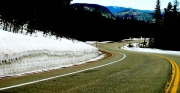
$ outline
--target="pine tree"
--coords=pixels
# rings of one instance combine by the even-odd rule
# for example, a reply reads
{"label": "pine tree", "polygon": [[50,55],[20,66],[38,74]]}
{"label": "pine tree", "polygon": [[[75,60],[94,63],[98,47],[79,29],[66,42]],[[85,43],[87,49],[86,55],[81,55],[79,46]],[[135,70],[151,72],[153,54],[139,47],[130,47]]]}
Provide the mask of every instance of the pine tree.
{"label": "pine tree", "polygon": [[172,9],[173,7],[171,3],[172,2],[169,2],[167,8],[164,8],[165,13],[164,14],[164,26],[167,27],[171,24],[172,13]]}
{"label": "pine tree", "polygon": [[178,19],[178,9],[179,11],[178,7],[179,3],[177,0],[174,0],[174,3],[172,11],[172,25],[171,23],[172,32],[171,32],[173,35],[173,41],[174,43],[178,41],[175,40],[178,39],[179,35],[178,37],[179,32],[176,30],[179,29],[179,25],[180,21]]}
{"label": "pine tree", "polygon": [[[155,23],[154,28],[157,28],[155,29],[154,30],[159,32],[160,34],[160,28],[161,30],[160,26],[162,23],[161,11],[160,4],[160,0],[157,0],[156,2],[156,6],[154,12],[153,19],[154,17]],[[163,34],[161,37],[157,35],[154,35],[154,39],[153,43],[151,39],[153,38],[151,38],[149,42],[150,42],[150,47],[163,48],[161,47],[162,43],[161,45],[162,39],[164,36]]]}
{"label": "pine tree", "polygon": [[162,19],[161,14],[160,4],[160,0],[156,0],[158,1],[155,3],[157,3],[155,9],[153,17],[155,20],[156,25],[157,24],[161,24]]}
{"label": "pine tree", "polygon": [[134,21],[135,19],[133,13],[131,16],[131,21]]}
{"label": "pine tree", "polygon": [[179,9],[178,10],[179,2],[176,0],[174,0],[173,11],[173,12],[177,13]]}
{"label": "pine tree", "polygon": [[177,20],[178,16],[178,9],[179,11],[178,6],[179,2],[176,0],[174,2],[174,3],[172,11],[173,13],[172,12],[172,17],[174,25],[177,25],[178,23],[178,18]]}
{"label": "pine tree", "polygon": [[128,14],[126,14],[124,18],[124,20],[128,20]]}

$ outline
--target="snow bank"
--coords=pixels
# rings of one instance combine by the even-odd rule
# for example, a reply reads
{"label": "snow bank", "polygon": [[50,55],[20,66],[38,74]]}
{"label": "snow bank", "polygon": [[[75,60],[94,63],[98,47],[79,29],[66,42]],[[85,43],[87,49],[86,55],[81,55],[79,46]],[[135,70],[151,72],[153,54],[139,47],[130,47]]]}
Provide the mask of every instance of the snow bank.
{"label": "snow bank", "polygon": [[[121,41],[127,41],[140,40],[144,40],[145,38],[141,38],[143,37],[139,38],[134,38],[124,39]],[[146,38],[146,40],[150,39],[148,38]]]}
{"label": "snow bank", "polygon": [[[96,41],[86,41],[87,44],[96,44],[96,42]],[[97,42],[98,43],[110,43],[114,41],[103,41],[101,42]]]}
{"label": "snow bank", "polygon": [[157,49],[153,48],[155,49],[151,48],[141,48],[137,45],[140,45],[137,43],[133,43],[133,46],[135,47],[128,47],[128,43],[126,46],[120,48],[123,49],[131,51],[142,52],[154,53],[165,54],[177,55],[180,55],[180,51],[175,51],[165,50]]}
{"label": "snow bank", "polygon": [[0,31],[0,77],[15,74],[27,72],[32,71],[43,70],[48,69],[61,67],[69,65],[77,64],[86,60],[88,60],[96,57],[100,55],[101,54],[98,50],[98,49],[92,46],[85,43],[79,41],[77,42],[73,42],[64,38],[62,38],[60,42],[60,40],[55,40],[42,37],[33,37],[25,35],[20,34],[16,34],[9,32],[1,30]]}

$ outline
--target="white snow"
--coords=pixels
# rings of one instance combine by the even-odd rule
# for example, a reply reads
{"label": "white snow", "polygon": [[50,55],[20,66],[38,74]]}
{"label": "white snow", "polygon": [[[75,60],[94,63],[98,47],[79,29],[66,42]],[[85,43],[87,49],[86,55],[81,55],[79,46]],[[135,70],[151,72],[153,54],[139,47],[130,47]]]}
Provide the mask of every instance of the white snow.
{"label": "white snow", "polygon": [[126,46],[120,48],[122,49],[131,51],[142,52],[154,53],[165,54],[178,55],[180,55],[180,51],[175,51],[165,50],[157,49],[153,48],[155,49],[151,48],[141,48],[137,45],[140,45],[137,43],[133,43],[133,46],[135,47],[128,47],[128,43]]}
{"label": "white snow", "polygon": [[87,44],[96,44],[96,42],[99,43],[109,43],[114,41],[104,41],[100,42],[96,41],[86,41]]}
{"label": "white snow", "polygon": [[[132,51],[141,52],[153,53],[166,54],[176,55],[180,55],[180,51],[176,51],[166,50],[157,49],[153,48],[155,49],[151,48],[140,48],[138,43],[133,43],[133,46],[135,47],[128,47],[128,44],[124,46],[121,47],[121,49]],[[133,41],[140,40],[144,40],[144,38],[140,37],[142,38],[134,38],[124,39],[121,41]],[[91,44],[95,44],[96,42],[97,41],[88,41],[85,43]],[[108,43],[113,41],[104,41],[102,42],[97,42],[99,43]],[[146,38],[147,41],[149,38]]]}
{"label": "white snow", "polygon": [[[105,55],[98,51],[99,50],[95,47],[88,44],[95,44],[96,42],[97,41],[91,41],[83,42],[75,40],[71,40],[64,38],[56,38],[56,37],[49,34],[43,37],[43,33],[38,31],[35,33],[31,35],[30,34],[26,34],[25,30],[21,31],[23,32],[22,34],[18,33],[14,33],[6,31],[0,30],[0,79],[1,77],[12,76],[18,76],[32,73],[36,73],[49,70],[62,68],[63,67],[67,67],[75,65],[83,64],[88,62],[97,60],[102,59]],[[180,51],[166,51],[158,49],[143,48],[139,48],[138,43],[133,43],[134,47],[130,48],[126,46],[122,47],[122,49],[133,51],[144,52],[158,53],[169,54],[173,54],[180,55]],[[125,39],[121,41],[132,40],[143,40],[144,38],[140,37],[142,38],[135,38]],[[104,41],[102,42],[97,42],[99,43],[108,43],[113,41]]]}
{"label": "white snow", "polygon": [[[139,38],[131,38],[131,37],[128,39],[124,39],[121,41],[128,41],[139,40],[143,40],[145,39],[141,37]],[[148,40],[150,38],[145,38]]]}
{"label": "white snow", "polygon": [[80,64],[85,63],[88,61],[92,61],[93,58],[97,58],[93,60],[97,60],[100,58],[104,57],[104,55],[101,55],[101,51],[100,53],[97,48],[83,42],[75,40],[69,40],[65,38],[60,38],[58,39],[54,36],[47,35],[45,39],[45,36],[44,38],[41,32],[37,32],[37,33],[30,36],[31,35],[25,35],[17,33],[17,34],[11,32],[0,30],[0,77],[10,76],[15,75],[21,75],[27,73],[34,73],[54,69],[71,66]]}

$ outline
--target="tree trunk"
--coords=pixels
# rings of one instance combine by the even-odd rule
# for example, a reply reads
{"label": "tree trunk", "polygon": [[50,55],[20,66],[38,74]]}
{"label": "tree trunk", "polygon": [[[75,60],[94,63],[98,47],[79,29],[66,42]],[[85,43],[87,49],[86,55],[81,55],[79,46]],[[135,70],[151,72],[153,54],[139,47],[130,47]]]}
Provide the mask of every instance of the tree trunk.
{"label": "tree trunk", "polygon": [[146,42],[146,38],[144,38],[143,49],[145,46]]}
{"label": "tree trunk", "polygon": [[24,27],[23,29],[24,24],[23,26],[22,24],[22,27],[21,31],[22,29],[21,33],[22,35],[23,31]]}
{"label": "tree trunk", "polygon": [[10,31],[11,33],[12,24],[11,22],[10,25]]}

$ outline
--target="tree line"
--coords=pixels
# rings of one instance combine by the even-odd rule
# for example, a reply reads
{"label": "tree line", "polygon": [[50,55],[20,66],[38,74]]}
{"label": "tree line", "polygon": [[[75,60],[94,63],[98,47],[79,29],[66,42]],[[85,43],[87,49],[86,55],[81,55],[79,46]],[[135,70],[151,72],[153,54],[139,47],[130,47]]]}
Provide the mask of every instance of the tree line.
{"label": "tree line", "polygon": [[[149,35],[143,31],[148,27],[149,29],[150,23],[145,22],[143,21],[139,21],[133,18],[133,14],[131,19],[125,18],[124,19],[116,18],[116,20],[108,18],[102,16],[100,9],[99,9],[95,7],[94,11],[92,12],[85,11],[83,4],[77,7],[74,7],[70,5],[71,0],[61,0],[61,2],[54,2],[56,1],[50,2],[28,2],[24,3],[16,2],[13,3],[10,8],[3,8],[6,6],[1,6],[0,11],[0,21],[3,26],[3,30],[8,30],[12,32],[17,33],[18,31],[22,31],[25,27],[27,31],[27,32],[33,34],[36,30],[41,31],[45,34],[49,33],[58,37],[64,37],[77,39],[83,41],[89,41],[87,40],[94,41],[92,40],[101,41],[108,40],[115,41],[119,41],[125,38],[140,36],[147,35]],[[133,30],[129,28],[133,28],[135,30]]]}
{"label": "tree line", "polygon": [[102,16],[101,11],[96,7],[93,12],[89,12],[84,10],[84,5],[79,5],[78,7],[74,7],[69,3],[73,0],[62,0],[59,2],[54,1],[52,2],[48,1],[38,2],[33,2],[31,1],[24,3],[17,2],[11,3],[10,8],[5,8],[5,6],[0,6],[0,21],[3,26],[3,29],[7,31],[9,28],[9,31],[16,33],[23,30],[25,28],[31,34],[35,32],[36,30],[41,31],[45,34],[52,33],[50,34],[55,35],[58,37],[63,37],[72,38],[83,41],[104,41],[108,40],[115,41],[120,41],[125,38],[134,37],[146,37],[150,38],[150,47],[165,49],[180,50],[180,47],[177,40],[178,40],[178,25],[180,22],[180,15],[178,7],[179,1],[175,0],[173,4],[170,2],[168,3],[167,8],[164,8],[164,17],[161,16],[160,0],[158,0],[156,5],[153,18],[155,19],[153,23],[142,21],[136,20],[133,14],[130,19],[126,18],[128,17],[122,18],[117,17],[115,20]]}
{"label": "tree line", "polygon": [[178,28],[179,30],[178,26],[180,23],[180,15],[179,8],[178,9],[179,2],[177,0],[173,0],[175,1],[173,3],[169,2],[166,9],[165,7],[164,10],[164,18],[161,17],[160,14],[162,12],[160,6],[160,2],[161,4],[160,0],[157,0],[157,4],[156,5],[154,17],[155,21],[155,25],[158,25],[156,29],[155,28],[156,32],[157,33],[154,33],[153,37],[151,37],[152,42],[150,47],[163,49],[168,50],[180,50],[180,45],[178,43]]}
{"label": "tree line", "polygon": [[22,30],[25,26],[27,29],[28,33],[34,33],[36,29],[37,30],[45,32],[43,33],[47,33],[51,32],[53,34],[59,34],[55,31],[58,30],[58,26],[61,30],[65,25],[65,22],[67,19],[68,12],[70,8],[70,1],[72,0],[63,0],[59,1],[53,1],[34,2],[36,1],[23,2],[15,1],[9,4],[8,1],[6,1],[9,5],[11,7],[4,6],[0,6],[0,21],[3,26],[3,30],[5,30],[7,31],[9,27],[9,31],[16,33],[20,30]]}

